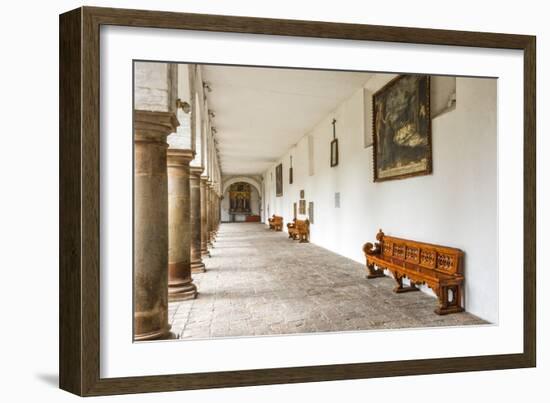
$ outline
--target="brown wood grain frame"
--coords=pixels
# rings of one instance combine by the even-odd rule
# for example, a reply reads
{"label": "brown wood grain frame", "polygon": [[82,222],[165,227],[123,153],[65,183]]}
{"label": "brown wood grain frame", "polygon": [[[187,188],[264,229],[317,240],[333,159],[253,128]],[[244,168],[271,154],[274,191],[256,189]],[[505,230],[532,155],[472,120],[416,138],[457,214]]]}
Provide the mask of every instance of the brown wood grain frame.
{"label": "brown wood grain frame", "polygon": [[[59,345],[60,388],[82,396],[228,387],[396,376],[533,367],[536,363],[536,259],[535,172],[536,58],[536,41],[534,36],[351,24],[149,11],[83,7],[60,15],[60,116],[60,248],[59,299],[60,341]],[[99,269],[100,222],[99,115],[100,29],[102,25],[198,30],[226,33],[241,33],[442,45],[508,49],[518,49],[524,51],[524,155],[524,288],[524,353],[480,356],[282,368],[115,378],[100,378],[100,292]]]}

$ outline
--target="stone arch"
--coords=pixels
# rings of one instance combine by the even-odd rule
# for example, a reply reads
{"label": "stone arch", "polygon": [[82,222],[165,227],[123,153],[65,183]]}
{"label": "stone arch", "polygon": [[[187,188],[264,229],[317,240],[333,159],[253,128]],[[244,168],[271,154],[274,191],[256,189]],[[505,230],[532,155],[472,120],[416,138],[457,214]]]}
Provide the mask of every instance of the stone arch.
{"label": "stone arch", "polygon": [[260,183],[256,180],[252,178],[244,176],[240,176],[236,177],[233,177],[224,182],[222,194],[224,194],[231,185],[238,182],[245,182],[255,187],[258,192],[260,198],[264,197],[263,196],[262,187]]}

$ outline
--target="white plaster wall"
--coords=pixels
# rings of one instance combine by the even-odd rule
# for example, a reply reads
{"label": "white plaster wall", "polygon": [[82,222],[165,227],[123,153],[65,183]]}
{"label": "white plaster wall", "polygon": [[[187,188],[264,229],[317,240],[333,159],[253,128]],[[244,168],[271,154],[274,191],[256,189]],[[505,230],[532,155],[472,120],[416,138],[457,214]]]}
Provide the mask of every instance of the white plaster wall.
{"label": "white plaster wall", "polygon": [[[181,108],[177,108],[175,113],[180,124],[175,132],[168,137],[167,141],[170,147],[170,148],[181,149],[192,149],[192,145],[191,112],[185,113]],[[191,97],[189,78],[189,68],[187,64],[176,64],[177,74],[177,97],[182,101],[191,104],[190,96]]]}
{"label": "white plaster wall", "polygon": [[[222,222],[226,222],[231,221],[231,217],[229,213],[229,191],[228,189],[223,193],[223,198],[221,202],[221,218]],[[257,190],[254,186],[251,186],[251,207],[252,215],[260,215],[260,200],[261,202],[260,196]]]}
{"label": "white plaster wall", "polygon": [[175,88],[177,81],[174,65],[166,63],[140,62],[135,62],[134,78],[135,82],[134,103],[135,109],[151,111],[172,111],[176,108],[172,101],[175,101]]}
{"label": "white plaster wall", "polygon": [[[368,81],[365,93],[362,88],[324,119],[264,174],[266,197],[265,203],[270,206],[270,214],[282,215],[286,223],[292,220],[292,203],[299,201],[299,189],[304,189],[306,202],[314,201],[315,207],[315,223],[311,225],[311,242],[364,264],[362,245],[367,241],[373,241],[379,227],[391,235],[461,248],[466,253],[465,264],[466,286],[466,310],[494,323],[498,320],[497,271],[497,231],[496,86],[496,80],[488,79],[456,78],[457,102],[456,109],[432,119],[433,175],[377,183],[373,182],[372,146],[365,147],[365,141],[371,134],[372,126],[365,124],[369,108],[365,108],[364,95],[377,89],[367,87],[377,81],[379,88],[392,77],[385,74],[383,78]],[[339,142],[339,165],[331,169],[329,161],[333,118],[337,119],[336,129]],[[275,198],[275,166],[283,160],[284,196]],[[289,153],[293,154],[294,184],[288,185]],[[308,160],[308,135],[314,140],[313,162]],[[334,192],[340,192],[341,208],[334,208]],[[313,164],[314,175],[307,174]]]}

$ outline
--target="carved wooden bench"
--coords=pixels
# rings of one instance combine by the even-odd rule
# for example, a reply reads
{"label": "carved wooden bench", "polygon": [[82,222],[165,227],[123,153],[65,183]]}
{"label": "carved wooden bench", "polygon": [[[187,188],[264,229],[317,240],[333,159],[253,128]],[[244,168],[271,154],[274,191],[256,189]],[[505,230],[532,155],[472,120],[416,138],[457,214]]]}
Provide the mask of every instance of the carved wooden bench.
{"label": "carved wooden bench", "polygon": [[296,219],[294,219],[293,222],[289,223],[287,223],[287,228],[289,236],[287,236],[291,239],[295,239],[295,235],[297,234],[296,227]]}
{"label": "carved wooden bench", "polygon": [[274,230],[277,231],[282,231],[283,227],[283,217],[274,215],[270,218],[268,219],[269,227],[269,228]]}
{"label": "carved wooden bench", "polygon": [[288,234],[289,232],[289,238],[296,240],[299,239],[301,243],[309,242],[309,227],[310,223],[308,219],[304,220],[295,220],[291,223],[287,224]]}
{"label": "carved wooden bench", "polygon": [[[393,291],[399,293],[411,291],[419,291],[416,285],[425,284],[433,290],[438,297],[439,305],[435,313],[442,315],[464,311],[463,304],[463,286],[464,282],[463,267],[463,259],[464,253],[460,249],[386,236],[380,229],[376,237],[378,243],[366,243],[363,248],[366,258],[367,278],[371,279],[384,276],[384,269],[390,270],[397,284]],[[408,278],[411,286],[403,287],[403,278]]]}

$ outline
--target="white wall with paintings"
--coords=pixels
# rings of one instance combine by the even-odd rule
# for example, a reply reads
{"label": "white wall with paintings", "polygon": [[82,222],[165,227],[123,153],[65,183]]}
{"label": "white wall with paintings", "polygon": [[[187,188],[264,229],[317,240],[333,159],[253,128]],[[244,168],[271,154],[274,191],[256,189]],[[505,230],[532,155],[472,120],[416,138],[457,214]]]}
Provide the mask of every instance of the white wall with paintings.
{"label": "white wall with paintings", "polygon": [[[432,119],[433,174],[405,179],[374,183],[373,176],[372,133],[370,96],[390,79],[392,75],[377,75],[322,120],[264,174],[265,193],[264,208],[267,214],[283,215],[285,224],[293,218],[293,204],[300,200],[300,190],[304,189],[306,202],[314,202],[315,223],[311,225],[311,242],[364,264],[363,243],[373,240],[379,228],[390,235],[460,248],[465,251],[465,288],[466,310],[493,323],[498,321],[497,200],[497,141],[496,110],[497,80],[490,79],[456,78],[456,106]],[[339,165],[330,168],[330,146],[333,117],[336,121],[336,136],[339,141]],[[275,166],[283,162],[283,197],[275,197]],[[290,154],[293,158],[294,184],[289,184],[288,171]],[[340,207],[335,206],[335,193],[340,193]]]}

